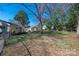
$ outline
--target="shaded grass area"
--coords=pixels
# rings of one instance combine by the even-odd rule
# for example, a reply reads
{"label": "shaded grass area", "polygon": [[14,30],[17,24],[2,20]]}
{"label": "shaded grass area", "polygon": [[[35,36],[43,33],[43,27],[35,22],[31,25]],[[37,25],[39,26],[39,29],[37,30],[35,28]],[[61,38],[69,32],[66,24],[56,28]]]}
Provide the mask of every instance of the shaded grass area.
{"label": "shaded grass area", "polygon": [[26,40],[30,39],[28,40],[40,37],[40,34],[36,34],[36,32],[32,33],[25,33],[15,34],[10,36],[8,40],[7,38],[6,45],[6,46],[18,43],[24,41],[28,41]]}
{"label": "shaded grass area", "polygon": [[6,44],[7,46],[11,44],[15,44],[21,41],[24,41],[25,39],[24,40],[25,34],[23,35],[24,34],[20,35],[16,35],[14,37],[14,35],[9,37],[9,38],[6,42]]}

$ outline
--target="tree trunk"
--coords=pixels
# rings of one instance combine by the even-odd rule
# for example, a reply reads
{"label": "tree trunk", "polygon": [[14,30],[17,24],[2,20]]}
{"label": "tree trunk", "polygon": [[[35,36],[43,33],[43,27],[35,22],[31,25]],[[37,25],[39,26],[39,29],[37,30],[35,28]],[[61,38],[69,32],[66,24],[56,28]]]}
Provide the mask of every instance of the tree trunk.
{"label": "tree trunk", "polygon": [[42,30],[43,25],[41,20],[41,16],[39,19],[40,22],[41,34],[43,33],[43,28]]}
{"label": "tree trunk", "polygon": [[79,21],[78,19],[77,31],[77,36],[79,39]]}

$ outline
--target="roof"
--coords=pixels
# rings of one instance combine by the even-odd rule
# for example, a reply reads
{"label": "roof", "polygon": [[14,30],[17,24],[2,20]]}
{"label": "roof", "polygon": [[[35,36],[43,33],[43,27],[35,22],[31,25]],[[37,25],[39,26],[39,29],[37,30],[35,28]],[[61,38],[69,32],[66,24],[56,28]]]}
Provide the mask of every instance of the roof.
{"label": "roof", "polygon": [[20,27],[23,27],[21,23],[18,21],[14,20],[10,22],[4,21],[5,20],[0,20],[0,21],[10,24],[16,25]]}
{"label": "roof", "polygon": [[13,19],[12,24],[22,27],[24,26],[19,22],[19,21],[14,20]]}

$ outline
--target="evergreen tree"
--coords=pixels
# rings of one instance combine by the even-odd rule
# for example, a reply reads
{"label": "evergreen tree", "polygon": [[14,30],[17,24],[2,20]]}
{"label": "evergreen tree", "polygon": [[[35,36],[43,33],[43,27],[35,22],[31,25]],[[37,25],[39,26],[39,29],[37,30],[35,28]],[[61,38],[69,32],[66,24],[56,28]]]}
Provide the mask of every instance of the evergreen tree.
{"label": "evergreen tree", "polygon": [[13,18],[16,20],[20,22],[21,22],[21,23],[24,27],[28,27],[29,21],[27,13],[26,13],[22,10],[21,10],[17,13],[19,14],[15,14],[17,15]]}

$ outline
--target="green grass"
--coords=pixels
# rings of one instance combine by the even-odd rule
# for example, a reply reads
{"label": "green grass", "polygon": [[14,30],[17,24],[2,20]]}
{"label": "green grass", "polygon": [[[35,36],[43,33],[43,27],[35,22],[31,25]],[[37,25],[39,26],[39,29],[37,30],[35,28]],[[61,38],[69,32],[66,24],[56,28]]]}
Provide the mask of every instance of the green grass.
{"label": "green grass", "polygon": [[6,46],[18,43],[19,42],[25,41],[38,38],[41,36],[40,33],[33,32],[33,33],[20,34],[12,35],[10,36],[6,43]]}
{"label": "green grass", "polygon": [[[77,39],[74,40],[74,38],[71,38],[72,36],[71,37],[72,33],[75,34],[75,33],[72,32],[67,32],[67,31],[54,31],[54,32],[44,32],[41,34],[40,32],[32,32],[32,33],[20,34],[20,35],[14,35],[10,37],[9,39],[7,40],[7,49],[9,47],[9,45],[12,45],[15,44],[16,45],[16,43],[22,42],[22,41],[25,41],[25,44],[31,46],[32,44],[36,44],[34,46],[38,45],[39,46],[39,45],[41,46],[41,44],[43,44],[46,45],[47,44],[49,46],[48,48],[50,48],[50,45],[51,45],[51,47],[56,48],[56,49],[66,50],[66,49],[72,52],[72,50],[76,50],[76,52],[78,52],[79,53],[79,40]],[[46,39],[46,41],[42,40],[42,39]],[[49,40],[51,40],[51,42]],[[33,40],[33,39],[35,39]],[[37,39],[39,39],[37,40]],[[34,40],[36,40],[34,41]],[[37,43],[39,43],[37,44]],[[50,43],[52,43],[50,44]],[[41,37],[42,36],[42,37]],[[54,40],[55,39],[55,40]],[[43,46],[44,47],[44,46]],[[46,47],[47,47],[47,46]],[[54,47],[53,46],[54,46]]]}
{"label": "green grass", "polygon": [[70,34],[68,33],[70,32],[62,31],[55,31],[51,32],[47,31],[49,32],[45,32],[41,35],[53,36],[62,36]]}
{"label": "green grass", "polygon": [[52,32],[43,32],[42,34],[39,32],[26,33],[25,34],[13,35],[7,40],[6,45],[16,44],[16,43],[29,40],[30,39],[31,40],[32,39],[36,39],[41,37],[42,36],[53,36],[60,37],[66,35],[70,34],[69,33],[65,31],[56,31]]}
{"label": "green grass", "polygon": [[19,35],[14,35],[10,36],[6,43],[6,45],[14,44],[25,40],[26,34],[23,34]]}

